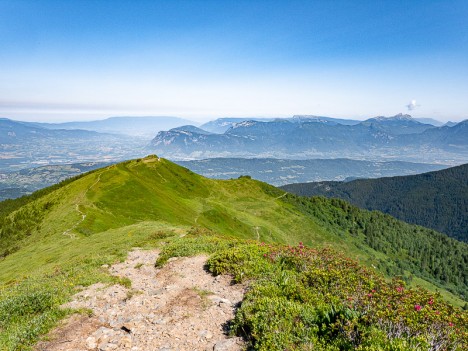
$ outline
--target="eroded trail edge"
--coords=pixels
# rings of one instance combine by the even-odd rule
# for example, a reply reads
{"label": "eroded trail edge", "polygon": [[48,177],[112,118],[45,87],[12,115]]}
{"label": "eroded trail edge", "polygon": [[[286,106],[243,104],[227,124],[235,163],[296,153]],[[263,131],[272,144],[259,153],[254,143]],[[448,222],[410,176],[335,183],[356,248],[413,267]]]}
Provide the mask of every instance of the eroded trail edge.
{"label": "eroded trail edge", "polygon": [[102,284],[95,284],[78,293],[65,307],[90,309],[93,313],[91,317],[75,314],[49,335],[50,341],[39,343],[36,350],[58,351],[107,350],[122,350],[145,351],[150,350],[171,351],[200,350],[235,351],[242,350],[244,345],[240,338],[229,338],[225,333],[227,325],[234,316],[235,306],[243,299],[244,286],[230,284],[231,278],[227,276],[213,276],[203,269],[207,256],[171,259],[162,269],[155,269],[154,264],[158,255],[157,251],[134,250],[130,252],[126,261],[108,268],[111,274],[129,279],[132,284],[131,288],[126,288],[120,285],[106,286]]}

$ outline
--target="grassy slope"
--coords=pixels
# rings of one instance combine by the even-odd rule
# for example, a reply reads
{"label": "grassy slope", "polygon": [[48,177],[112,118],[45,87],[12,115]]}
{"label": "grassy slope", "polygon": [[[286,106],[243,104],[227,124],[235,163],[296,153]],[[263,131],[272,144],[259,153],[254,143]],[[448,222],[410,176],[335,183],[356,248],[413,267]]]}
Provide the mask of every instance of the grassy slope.
{"label": "grassy slope", "polygon": [[[50,202],[54,204],[44,217],[39,230],[35,229],[21,244],[21,250],[0,261],[0,277],[2,281],[18,274],[30,274],[34,266],[44,270],[48,261],[55,265],[67,261],[76,255],[83,257],[79,250],[94,247],[101,237],[105,244],[117,233],[136,231],[146,222],[148,227],[186,227],[197,225],[210,228],[219,232],[244,238],[287,243],[296,243],[301,240],[310,244],[330,242],[336,239],[292,207],[275,198],[281,196],[283,192],[246,178],[230,181],[215,181],[204,178],[162,159],[152,158],[138,162],[133,161],[109,167],[89,174],[35,201],[34,204]],[[338,240],[338,247],[346,248],[345,240]],[[82,213],[87,217],[81,222]]]}
{"label": "grassy slope", "polygon": [[[19,244],[20,249],[0,261],[0,303],[18,294],[27,294],[30,285],[40,279],[41,289],[52,290],[59,301],[65,300],[74,291],[74,287],[105,279],[99,266],[121,260],[130,248],[136,246],[154,246],[166,233],[179,234],[187,232],[193,226],[205,227],[225,235],[248,239],[289,244],[296,244],[301,241],[310,246],[330,246],[351,256],[372,265],[372,256],[385,256],[368,248],[363,249],[362,240],[348,235],[334,233],[319,225],[292,204],[285,203],[281,197],[284,192],[268,185],[245,177],[236,180],[224,181],[206,179],[163,159],[149,157],[144,159],[127,162],[94,171],[36,199],[26,206],[41,208],[47,207],[37,224]],[[0,338],[0,346],[7,345],[6,349],[15,349],[13,345],[30,343],[38,336],[32,332],[27,323],[35,324],[34,320],[20,321],[13,331],[6,331],[7,339]],[[51,317],[52,324],[60,315]],[[454,303],[461,302],[453,298]]]}
{"label": "grassy slope", "polygon": [[[36,200],[35,203],[53,203],[38,228],[21,243],[21,250],[0,261],[0,280],[4,282],[18,276],[29,275],[36,270],[42,272],[49,267],[80,260],[89,255],[105,252],[105,247],[110,243],[129,246],[132,236],[144,238],[147,233],[166,227],[188,228],[192,226],[205,227],[227,235],[248,239],[289,244],[296,244],[301,241],[310,246],[331,246],[361,260],[366,260],[371,256],[384,257],[370,248],[363,249],[362,239],[337,233],[321,226],[306,216],[295,206],[281,201],[282,191],[268,185],[245,177],[228,181],[207,179],[163,159],[149,157],[139,161],[130,161],[92,172]],[[87,214],[83,221],[82,214]]]}

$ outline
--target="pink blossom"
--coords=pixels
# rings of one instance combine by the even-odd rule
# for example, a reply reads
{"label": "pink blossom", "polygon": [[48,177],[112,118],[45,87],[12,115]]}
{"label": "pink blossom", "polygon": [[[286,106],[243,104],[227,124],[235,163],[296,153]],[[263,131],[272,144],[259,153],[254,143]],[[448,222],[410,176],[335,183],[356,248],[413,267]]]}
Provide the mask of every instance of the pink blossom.
{"label": "pink blossom", "polygon": [[416,311],[420,311],[422,307],[418,304],[417,303],[414,307],[414,308]]}

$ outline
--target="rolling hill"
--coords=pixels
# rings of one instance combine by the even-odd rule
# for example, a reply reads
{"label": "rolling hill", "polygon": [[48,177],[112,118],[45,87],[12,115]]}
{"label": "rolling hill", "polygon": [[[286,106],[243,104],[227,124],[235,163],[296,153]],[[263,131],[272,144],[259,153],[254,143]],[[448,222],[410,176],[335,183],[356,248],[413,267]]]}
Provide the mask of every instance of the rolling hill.
{"label": "rolling hill", "polygon": [[[233,180],[210,180],[155,155],[144,158],[113,165],[71,179],[23,198],[1,202],[0,210],[0,283],[2,287],[0,298],[0,345],[13,349],[30,345],[67,313],[58,307],[81,287],[98,281],[127,283],[105,274],[102,266],[122,259],[131,248],[161,245],[168,250],[164,255],[190,255],[196,252],[214,252],[223,248],[235,250],[212,262],[212,269],[221,271],[245,261],[250,273],[261,277],[265,256],[286,245],[310,246],[318,249],[325,248],[318,261],[315,251],[307,251],[307,256],[290,257],[293,261],[278,262],[280,268],[288,264],[303,266],[296,260],[300,257],[310,263],[328,259],[332,273],[342,269],[359,272],[349,259],[334,255],[335,250],[344,252],[367,267],[362,273],[368,283],[370,275],[365,270],[377,270],[389,277],[397,275],[411,284],[421,284],[433,290],[440,289],[451,302],[462,306],[467,295],[467,245],[434,231],[404,223],[384,214],[357,209],[342,200],[312,199],[292,195],[267,184],[244,177]],[[299,279],[315,279],[312,274],[323,268],[315,267]],[[375,277],[370,286],[387,288],[387,284]],[[298,298],[312,298],[303,289]],[[233,267],[233,274],[240,274],[239,268]],[[254,258],[259,249],[263,256]],[[282,282],[279,286],[296,286]],[[359,299],[369,298],[359,293]],[[414,313],[411,306],[407,313]],[[325,306],[331,302],[325,299]]]}
{"label": "rolling hill", "polygon": [[371,210],[378,210],[389,214],[406,222],[425,226],[444,233],[459,240],[468,241],[468,163],[460,166],[450,168],[443,170],[416,175],[374,179],[361,179],[348,182],[328,182],[293,184],[283,186],[282,189],[303,196],[311,196],[322,195],[328,197],[341,198],[359,207]]}

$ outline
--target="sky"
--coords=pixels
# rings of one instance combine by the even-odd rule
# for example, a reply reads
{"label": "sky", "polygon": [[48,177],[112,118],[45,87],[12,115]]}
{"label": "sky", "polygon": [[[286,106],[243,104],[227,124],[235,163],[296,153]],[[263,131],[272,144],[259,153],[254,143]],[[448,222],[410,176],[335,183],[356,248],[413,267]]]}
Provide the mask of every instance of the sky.
{"label": "sky", "polygon": [[112,116],[178,116],[198,121],[222,117],[285,117],[302,114],[361,119],[407,113],[415,117],[429,117],[443,121],[468,119],[468,1],[395,0],[259,1],[253,0],[217,1],[144,1],[94,0],[46,1],[0,0],[0,117],[32,121],[62,121],[99,119]]}

